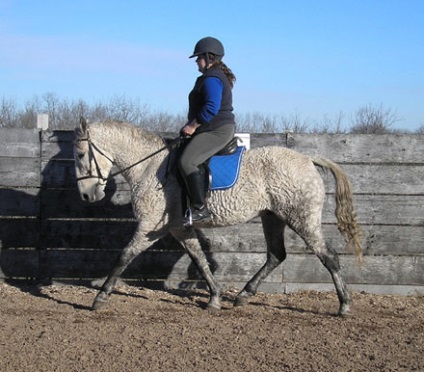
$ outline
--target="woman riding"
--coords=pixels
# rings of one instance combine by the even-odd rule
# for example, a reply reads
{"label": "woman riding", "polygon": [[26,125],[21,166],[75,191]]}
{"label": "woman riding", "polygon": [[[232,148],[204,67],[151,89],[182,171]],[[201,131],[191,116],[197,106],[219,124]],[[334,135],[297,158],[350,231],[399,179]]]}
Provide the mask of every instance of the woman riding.
{"label": "woman riding", "polygon": [[211,217],[206,205],[206,194],[205,175],[200,166],[227,145],[235,135],[235,120],[232,103],[232,89],[236,78],[232,71],[221,61],[224,54],[224,47],[220,41],[212,37],[205,37],[196,43],[193,54],[189,58],[197,57],[196,62],[199,70],[202,74],[196,81],[193,89],[189,95],[189,103],[188,122],[181,128],[181,134],[192,137],[185,148],[179,160],[179,169],[185,183],[191,207],[191,220],[185,223],[204,221]]}

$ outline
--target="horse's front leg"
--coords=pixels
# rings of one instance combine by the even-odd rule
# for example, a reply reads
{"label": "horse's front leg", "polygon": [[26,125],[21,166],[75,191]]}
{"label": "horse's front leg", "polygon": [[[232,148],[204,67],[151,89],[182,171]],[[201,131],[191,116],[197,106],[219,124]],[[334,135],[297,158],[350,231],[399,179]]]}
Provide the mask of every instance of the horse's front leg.
{"label": "horse's front leg", "polygon": [[221,289],[218,283],[210,269],[206,256],[202,249],[194,228],[172,229],[170,232],[183,246],[207,283],[210,293],[210,299],[207,308],[211,313],[221,309]]}
{"label": "horse's front leg", "polygon": [[152,243],[147,240],[144,233],[137,230],[136,234],[134,236],[129,244],[122,251],[120,256],[114,266],[112,270],[94,300],[92,307],[93,310],[96,310],[104,306],[108,301],[109,297],[115,286],[118,279],[133,260],[136,256],[149,247]]}

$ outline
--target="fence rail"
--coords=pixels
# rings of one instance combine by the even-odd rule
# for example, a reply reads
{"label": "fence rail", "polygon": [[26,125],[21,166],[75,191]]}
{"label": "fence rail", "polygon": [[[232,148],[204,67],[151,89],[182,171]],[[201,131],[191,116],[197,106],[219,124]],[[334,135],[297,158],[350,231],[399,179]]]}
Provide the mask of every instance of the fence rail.
{"label": "fence rail", "polygon": [[[74,137],[73,131],[49,131],[0,128],[0,280],[48,280],[68,282],[97,280],[106,276],[123,248],[131,238],[136,226],[130,203],[130,190],[121,175],[109,180],[105,201],[98,206],[81,202],[77,189],[73,165],[72,144]],[[345,252],[343,240],[336,229],[333,178],[324,176],[327,193],[323,216],[324,232],[328,243],[338,251],[347,282],[353,289],[379,293],[411,294],[424,292],[424,199],[423,172],[424,135],[365,135],[251,134],[251,148],[269,145],[285,146],[310,155],[323,155],[339,163],[348,173],[352,181],[359,221],[362,227],[365,258],[362,266],[357,265],[351,252]],[[219,229],[203,229],[202,243],[218,280],[225,286],[242,286],[263,264],[266,257],[265,243],[259,219],[247,224]],[[124,280],[140,282],[149,286],[178,287],[202,285],[199,275],[185,252],[170,236],[166,236],[138,257],[124,273]],[[260,289],[264,291],[287,292],[302,289],[322,289],[333,288],[331,278],[317,258],[307,250],[304,244],[289,228],[285,234],[288,256],[285,262],[273,272]]]}

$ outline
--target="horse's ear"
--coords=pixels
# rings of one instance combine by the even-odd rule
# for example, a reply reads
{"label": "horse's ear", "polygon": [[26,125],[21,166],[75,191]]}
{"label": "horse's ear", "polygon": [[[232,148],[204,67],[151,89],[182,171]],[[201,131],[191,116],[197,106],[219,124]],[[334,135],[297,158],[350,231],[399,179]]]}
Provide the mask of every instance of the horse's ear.
{"label": "horse's ear", "polygon": [[87,123],[86,119],[82,116],[80,118],[80,128],[83,134],[84,133],[87,131]]}

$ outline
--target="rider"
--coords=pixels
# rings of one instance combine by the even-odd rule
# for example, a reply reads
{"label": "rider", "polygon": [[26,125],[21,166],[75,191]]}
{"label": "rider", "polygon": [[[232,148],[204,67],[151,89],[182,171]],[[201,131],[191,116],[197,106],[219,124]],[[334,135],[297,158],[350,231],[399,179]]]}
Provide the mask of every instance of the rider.
{"label": "rider", "polygon": [[202,74],[196,81],[193,89],[189,95],[189,104],[188,121],[181,129],[181,135],[192,136],[179,159],[179,170],[185,182],[191,206],[191,222],[207,220],[211,217],[206,205],[206,189],[204,172],[199,168],[206,161],[223,148],[234,137],[235,129],[235,119],[232,104],[232,88],[236,79],[235,74],[221,61],[224,54],[224,47],[220,41],[212,37],[205,37],[196,43],[193,54],[189,58],[196,57],[197,68]]}

